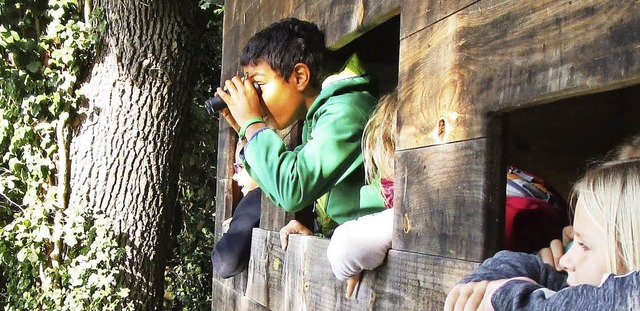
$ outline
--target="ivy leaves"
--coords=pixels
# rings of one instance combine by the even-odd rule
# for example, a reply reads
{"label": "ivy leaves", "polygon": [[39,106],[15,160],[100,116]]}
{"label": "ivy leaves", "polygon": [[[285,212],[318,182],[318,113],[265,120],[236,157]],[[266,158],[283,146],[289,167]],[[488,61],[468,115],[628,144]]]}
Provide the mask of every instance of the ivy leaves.
{"label": "ivy leaves", "polygon": [[89,62],[98,37],[79,15],[78,0],[0,0],[0,262],[6,285],[0,291],[0,304],[9,310],[30,310],[39,309],[62,310],[91,309],[120,310],[129,307],[125,303],[128,290],[115,285],[119,273],[118,264],[125,252],[112,238],[111,225],[108,218],[86,206],[67,206],[60,192],[64,182],[57,165],[61,156],[59,148],[65,144],[65,135],[57,134],[69,130],[67,124],[82,96],[75,91],[82,70]]}

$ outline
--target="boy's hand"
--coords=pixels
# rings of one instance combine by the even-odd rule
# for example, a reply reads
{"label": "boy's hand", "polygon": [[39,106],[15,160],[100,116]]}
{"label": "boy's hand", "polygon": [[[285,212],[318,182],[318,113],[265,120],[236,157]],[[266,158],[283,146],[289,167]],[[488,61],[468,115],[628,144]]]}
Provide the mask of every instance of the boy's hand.
{"label": "boy's hand", "polygon": [[240,128],[240,125],[236,122],[234,118],[231,114],[230,110],[227,108],[225,108],[221,110],[220,109],[219,114],[223,116],[230,125],[236,132],[236,133],[239,132]]}
{"label": "boy's hand", "polygon": [[226,92],[218,86],[216,94],[222,98],[228,106],[228,111],[230,115],[223,109],[221,112],[223,115],[236,131],[248,120],[255,117],[262,117],[262,110],[259,96],[250,79],[243,79],[238,76],[234,76],[231,80],[226,80],[225,83]]}
{"label": "boy's hand", "polygon": [[313,235],[313,232],[300,223],[299,221],[295,220],[291,220],[288,224],[279,231],[280,235],[280,239],[282,248],[286,251],[288,244],[288,235],[292,234]]}

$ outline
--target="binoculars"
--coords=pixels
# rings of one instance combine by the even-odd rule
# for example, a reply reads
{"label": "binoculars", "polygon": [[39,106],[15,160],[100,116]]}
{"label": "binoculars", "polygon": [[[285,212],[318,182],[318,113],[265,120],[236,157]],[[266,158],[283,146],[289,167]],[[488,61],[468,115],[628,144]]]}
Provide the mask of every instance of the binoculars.
{"label": "binoculars", "polygon": [[[205,107],[208,113],[212,114],[221,110],[227,107],[227,104],[217,95],[215,96],[210,98],[205,101]],[[254,80],[253,85],[259,96],[261,95],[261,92],[260,85],[256,82]],[[228,93],[226,89],[224,91]]]}

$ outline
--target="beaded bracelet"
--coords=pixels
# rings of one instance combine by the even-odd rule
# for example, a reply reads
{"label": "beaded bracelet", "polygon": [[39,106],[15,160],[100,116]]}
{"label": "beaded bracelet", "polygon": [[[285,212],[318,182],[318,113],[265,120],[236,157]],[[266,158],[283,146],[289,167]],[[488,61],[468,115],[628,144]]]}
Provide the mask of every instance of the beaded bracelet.
{"label": "beaded bracelet", "polygon": [[239,131],[238,134],[240,139],[245,139],[245,136],[247,128],[251,125],[257,123],[266,122],[260,117],[253,117],[248,120],[241,126]]}

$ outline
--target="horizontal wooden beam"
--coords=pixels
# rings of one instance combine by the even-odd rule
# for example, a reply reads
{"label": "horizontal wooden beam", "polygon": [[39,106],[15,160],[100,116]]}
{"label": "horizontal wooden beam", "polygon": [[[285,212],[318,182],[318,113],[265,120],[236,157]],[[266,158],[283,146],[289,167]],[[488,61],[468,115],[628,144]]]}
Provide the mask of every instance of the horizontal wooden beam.
{"label": "horizontal wooden beam", "polygon": [[402,18],[401,33],[401,38],[405,38],[440,21],[457,12],[462,10],[470,5],[479,1],[480,0],[451,0],[447,1],[435,0],[426,0],[422,1],[411,1],[410,4],[402,6],[401,14]]}
{"label": "horizontal wooden beam", "polygon": [[385,263],[380,267],[372,271],[365,271],[359,287],[351,299],[344,298],[346,284],[337,280],[332,273],[326,255],[326,249],[330,240],[309,236],[291,235],[287,252],[280,249],[278,232],[255,229],[253,234],[252,255],[248,273],[250,277],[247,292],[247,297],[264,305],[273,310],[434,310],[441,309],[448,290],[479,264],[476,262],[391,250]]}
{"label": "horizontal wooden beam", "polygon": [[[517,1],[489,0],[478,2],[436,23],[401,40],[400,53],[400,96],[402,103],[399,114],[400,123],[398,149],[406,149],[453,141],[482,137],[485,131],[483,119],[486,112],[507,111],[578,95],[598,92],[640,83],[640,3],[631,0],[619,1]],[[403,18],[402,24],[412,23]],[[447,126],[441,131],[443,123]]]}

